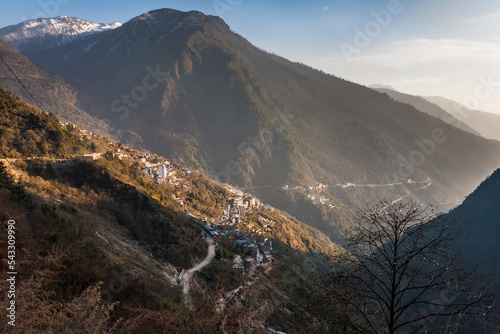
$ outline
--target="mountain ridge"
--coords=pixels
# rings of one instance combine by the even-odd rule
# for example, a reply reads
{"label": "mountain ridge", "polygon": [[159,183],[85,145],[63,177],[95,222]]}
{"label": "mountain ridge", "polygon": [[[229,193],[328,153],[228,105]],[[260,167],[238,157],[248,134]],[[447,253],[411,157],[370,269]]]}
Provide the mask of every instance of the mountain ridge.
{"label": "mountain ridge", "polygon": [[36,63],[52,72],[57,74],[57,69],[60,68],[61,64],[65,64],[79,57],[84,53],[91,49],[96,42],[101,38],[101,34],[111,31],[122,25],[119,21],[111,24],[96,23],[72,17],[64,16],[60,16],[55,18],[42,18],[25,21],[16,25],[5,27],[0,29],[0,38]]}
{"label": "mountain ridge", "polygon": [[443,109],[437,105],[429,101],[423,97],[402,93],[396,90],[382,87],[369,87],[374,89],[379,92],[384,93],[396,100],[411,105],[422,112],[426,113],[439,119],[460,129],[479,136],[480,134],[475,130],[452,114]]}
{"label": "mountain ridge", "polygon": [[500,141],[500,123],[500,115],[468,108],[454,101],[438,96],[431,97],[429,96],[424,98],[431,102],[436,104],[474,129],[484,137],[490,139]]}
{"label": "mountain ridge", "polygon": [[455,224],[455,228],[459,234],[457,239],[457,243],[462,249],[464,258],[469,264],[473,264],[477,266],[477,271],[474,273],[479,277],[486,277],[493,278],[493,282],[498,286],[498,278],[500,275],[500,251],[497,245],[500,238],[500,171],[499,168],[489,176],[469,195],[466,198],[462,204],[440,218],[444,219]]}
{"label": "mountain ridge", "polygon": [[[112,131],[106,123],[101,120],[99,120],[85,112],[86,106],[80,92],[70,85],[62,78],[52,74],[32,62],[29,58],[22,55],[10,45],[0,39],[0,55],[3,60],[0,64],[0,86],[9,90],[21,98],[26,102],[35,105],[40,104],[44,111],[55,114],[67,121],[74,123],[85,124],[90,127],[95,131],[107,134],[109,135]],[[29,90],[29,94],[21,85],[15,76],[19,78],[25,87]]]}
{"label": "mountain ridge", "polygon": [[[46,48],[57,47],[86,35],[93,34],[114,29],[122,25],[119,21],[109,24],[99,23],[95,23],[77,18],[65,16],[59,16],[54,18],[41,18],[24,21],[18,24],[5,27],[0,29],[0,38],[22,52],[26,50],[30,44],[38,43],[39,46]],[[51,39],[46,37],[52,37]]]}

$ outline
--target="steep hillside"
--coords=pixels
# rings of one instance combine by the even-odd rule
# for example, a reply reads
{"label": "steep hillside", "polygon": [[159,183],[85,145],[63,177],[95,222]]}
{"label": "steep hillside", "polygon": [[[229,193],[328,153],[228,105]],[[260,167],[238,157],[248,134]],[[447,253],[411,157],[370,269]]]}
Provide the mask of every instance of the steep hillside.
{"label": "steep hillside", "polygon": [[470,109],[460,104],[442,97],[436,96],[424,98],[437,105],[465,123],[482,135],[483,137],[500,141],[500,115]]}
{"label": "steep hillside", "polygon": [[[109,120],[113,127],[138,134],[149,149],[210,173],[220,181],[245,186],[272,204],[288,202],[289,207],[282,208],[329,233],[326,224],[343,225],[345,217],[351,217],[356,203],[369,203],[374,197],[412,197],[424,202],[432,202],[445,209],[455,206],[487,175],[500,166],[500,144],[463,131],[419,111],[407,104],[397,102],[386,95],[259,50],[234,32],[219,18],[196,12],[185,12],[163,9],[144,14],[107,33],[87,52],[64,69],[64,77],[93,99],[95,107],[92,112],[95,117]],[[307,214],[299,209],[305,205],[301,196],[296,202],[285,201],[279,189],[284,185],[312,186],[319,182],[330,186],[328,195],[339,209],[333,211],[317,207],[315,214]]]}
{"label": "steep hillside", "polygon": [[462,204],[444,216],[448,221],[457,220],[457,230],[462,233],[458,243],[463,247],[463,254],[469,262],[477,265],[478,275],[492,275],[497,283],[500,276],[500,250],[497,243],[500,239],[500,169],[498,169],[482,183],[473,193],[468,196]]}
{"label": "steep hillside", "polygon": [[[228,193],[222,185],[214,183],[202,175],[176,178],[178,184],[155,184],[129,159],[122,160],[109,156],[93,162],[65,158],[84,153],[103,144],[76,134],[60,125],[59,120],[25,104],[8,92],[0,89],[0,142],[7,147],[0,165],[0,218],[3,228],[7,229],[9,220],[15,220],[16,254],[16,313],[18,320],[15,328],[8,327],[10,333],[91,331],[97,333],[126,333],[167,331],[193,333],[222,332],[262,333],[268,325],[292,333],[298,333],[313,325],[320,329],[323,324],[306,307],[314,282],[312,273],[318,260],[316,252],[328,253],[339,249],[323,234],[301,223],[292,217],[282,218],[280,212],[264,208],[259,212],[273,220],[273,264],[244,272],[233,267],[233,255],[248,256],[251,248],[241,246],[228,238],[220,240],[216,247],[217,258],[192,283],[192,308],[184,307],[185,299],[178,278],[181,271],[192,267],[206,256],[207,246],[200,226],[189,219],[175,198],[182,197],[185,201],[183,208],[210,215],[228,200]],[[3,261],[0,305],[8,306],[7,262]],[[7,259],[7,239],[0,240],[2,258]],[[259,218],[250,216],[244,219],[248,223]],[[245,287],[241,289],[242,279],[246,280]],[[41,143],[48,143],[45,150]]]}
{"label": "steep hillside", "polygon": [[[108,134],[112,132],[106,123],[91,116],[84,111],[83,99],[77,90],[67,83],[60,77],[51,74],[35,64],[6,43],[0,40],[0,55],[4,61],[0,61],[0,87],[9,90],[24,101],[33,105],[39,104],[46,112],[53,113],[57,115],[66,121],[83,125],[97,132]],[[16,79],[7,66],[8,65],[15,74],[23,83],[36,100],[36,103]]]}
{"label": "steep hillside", "polygon": [[0,111],[1,115],[0,124],[0,158],[7,158],[32,157],[50,157],[59,158],[71,156],[80,153],[85,152],[90,149],[89,143],[85,143],[77,136],[66,129],[61,128],[58,119],[53,115],[47,114],[29,107],[9,92],[0,87]]}
{"label": "steep hillside", "polygon": [[479,185],[476,190],[469,195],[461,205],[440,218],[456,225],[455,229],[457,234],[456,245],[460,247],[462,259],[470,268],[474,268],[473,274],[475,280],[481,284],[488,284],[486,291],[496,291],[495,302],[489,302],[488,312],[496,321],[491,327],[482,330],[476,329],[464,330],[463,333],[475,332],[496,333],[500,332],[499,321],[500,308],[497,302],[499,296],[498,292],[500,288],[500,250],[498,246],[500,238],[500,169],[498,169]]}
{"label": "steep hillside", "polygon": [[469,126],[465,123],[453,115],[444,110],[436,104],[430,102],[422,97],[405,94],[397,91],[393,89],[383,88],[376,86],[368,86],[373,89],[379,92],[386,94],[395,100],[401,102],[411,105],[420,111],[435,117],[460,129],[476,135],[481,135],[474,130]]}

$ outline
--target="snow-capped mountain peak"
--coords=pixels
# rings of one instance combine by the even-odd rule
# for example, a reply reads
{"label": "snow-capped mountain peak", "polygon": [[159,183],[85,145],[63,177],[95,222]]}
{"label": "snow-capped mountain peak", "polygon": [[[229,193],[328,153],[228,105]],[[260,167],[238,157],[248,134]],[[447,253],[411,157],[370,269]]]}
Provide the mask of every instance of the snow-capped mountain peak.
{"label": "snow-capped mountain peak", "polygon": [[96,23],[72,17],[63,16],[52,18],[42,18],[25,21],[17,25],[7,27],[0,30],[0,38],[13,46],[18,47],[22,44],[31,43],[43,43],[45,48],[50,48],[62,45],[72,41],[80,37],[117,28],[123,25],[119,22],[115,22],[110,24]]}

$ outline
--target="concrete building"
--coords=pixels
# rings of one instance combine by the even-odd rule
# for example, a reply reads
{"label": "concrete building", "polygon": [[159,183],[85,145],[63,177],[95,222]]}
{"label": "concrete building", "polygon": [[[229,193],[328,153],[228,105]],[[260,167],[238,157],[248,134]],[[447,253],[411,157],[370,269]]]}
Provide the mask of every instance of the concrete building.
{"label": "concrete building", "polygon": [[83,156],[83,160],[86,161],[92,161],[100,159],[103,155],[103,153],[89,153],[91,154],[86,154]]}
{"label": "concrete building", "polygon": [[158,166],[158,174],[159,178],[162,178],[160,179],[165,180],[167,177],[167,169],[165,165],[162,165]]}

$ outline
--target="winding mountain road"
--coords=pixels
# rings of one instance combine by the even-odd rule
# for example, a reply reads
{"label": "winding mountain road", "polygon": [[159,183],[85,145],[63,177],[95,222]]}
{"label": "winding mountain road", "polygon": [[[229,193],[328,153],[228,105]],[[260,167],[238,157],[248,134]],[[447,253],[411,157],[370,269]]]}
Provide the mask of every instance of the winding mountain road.
{"label": "winding mountain road", "polygon": [[207,234],[206,240],[209,245],[207,257],[201,262],[195,266],[187,270],[182,271],[179,276],[179,281],[183,288],[183,294],[186,295],[190,292],[190,280],[193,274],[194,273],[202,269],[210,263],[215,257],[215,245],[214,240],[211,235],[207,231],[206,236]]}
{"label": "winding mountain road", "polygon": [[[383,184],[364,184],[348,183],[340,184],[342,183],[336,184],[330,184],[324,185],[326,189],[331,188],[340,188],[347,189],[345,188],[365,187],[369,188],[384,187],[390,187],[399,185],[412,184],[423,184],[422,188],[418,188],[417,190],[424,189],[432,185],[432,180],[428,177],[426,181],[415,181],[411,180],[399,182]],[[245,187],[241,189],[246,190],[250,190],[262,188],[267,188],[279,190],[294,191],[300,191],[300,189],[294,188],[287,188],[279,187],[268,185],[256,185],[258,186]],[[303,186],[307,188],[309,186]]]}

